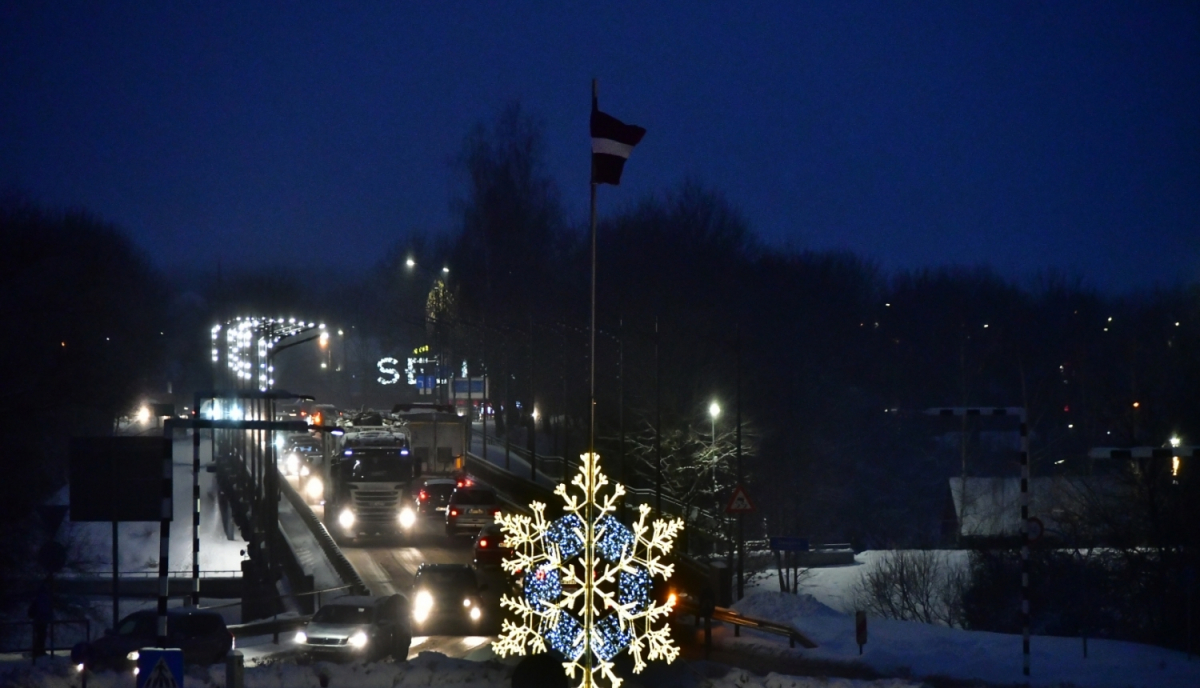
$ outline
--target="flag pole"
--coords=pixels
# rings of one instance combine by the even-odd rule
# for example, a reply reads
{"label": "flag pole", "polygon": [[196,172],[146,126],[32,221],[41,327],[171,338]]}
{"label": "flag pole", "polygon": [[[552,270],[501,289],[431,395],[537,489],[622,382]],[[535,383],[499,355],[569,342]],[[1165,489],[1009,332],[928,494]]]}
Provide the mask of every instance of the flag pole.
{"label": "flag pole", "polygon": [[[596,209],[597,186],[594,155],[590,155],[592,162],[592,171],[590,182],[591,280],[590,335],[590,382],[588,451],[593,465],[597,462],[594,447],[595,415],[595,370],[596,364],[595,345],[596,291],[597,256],[597,232]],[[583,685],[590,688],[593,684],[593,663],[591,634],[594,612],[590,585],[585,598],[585,631],[588,635],[586,641],[586,665]],[[589,499],[586,507],[587,531],[590,540],[594,539],[594,527],[592,509],[592,499]],[[589,572],[594,570],[594,543],[588,542],[586,567]],[[598,109],[598,79],[592,78],[592,106],[593,112]],[[589,474],[588,479],[589,485],[592,478]]]}
{"label": "flag pole", "polygon": [[[595,330],[596,308],[597,239],[597,218],[596,207],[597,185],[595,175],[595,168],[594,156],[590,156],[592,160],[592,172],[590,182],[590,223],[591,245],[591,298],[590,321],[590,388],[589,411],[589,432],[588,449],[589,453],[594,453],[595,408]],[[592,102],[593,110],[598,109],[598,80],[594,78],[592,82]]]}

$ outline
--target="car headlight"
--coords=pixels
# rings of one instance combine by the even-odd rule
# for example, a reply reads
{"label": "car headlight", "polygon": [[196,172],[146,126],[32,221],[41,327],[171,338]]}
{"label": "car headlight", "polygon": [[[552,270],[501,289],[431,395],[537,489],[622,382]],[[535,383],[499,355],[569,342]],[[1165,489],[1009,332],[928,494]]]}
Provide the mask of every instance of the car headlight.
{"label": "car headlight", "polygon": [[413,607],[413,617],[418,623],[423,622],[428,618],[432,610],[434,602],[432,596],[428,591],[422,590],[416,596]]}
{"label": "car headlight", "polygon": [[285,456],[285,472],[289,475],[293,475],[297,473],[299,468],[299,458],[295,453],[290,453]]}
{"label": "car headlight", "polygon": [[324,491],[322,481],[317,477],[313,477],[306,483],[305,490],[307,496],[312,499],[317,499],[323,496]]}
{"label": "car headlight", "polygon": [[130,652],[126,656],[126,658],[131,661],[137,661],[140,655],[138,651],[135,650]]}
{"label": "car headlight", "polygon": [[305,644],[307,641],[307,637],[305,631],[300,631],[296,633],[294,641],[299,644]]}
{"label": "car headlight", "polygon": [[356,649],[361,649],[367,645],[368,637],[364,631],[358,631],[349,637],[347,644]]}
{"label": "car headlight", "polygon": [[355,514],[348,508],[342,511],[339,516],[338,519],[339,524],[344,528],[349,529],[355,522]]}
{"label": "car headlight", "polygon": [[310,468],[306,465],[301,465],[299,472],[301,477],[306,477],[311,473]]}
{"label": "car headlight", "polygon": [[398,518],[400,526],[404,529],[409,529],[414,525],[416,518],[414,511],[408,507],[404,507],[400,512]]}
{"label": "car headlight", "polygon": [[471,620],[478,621],[481,617],[481,611],[479,607],[472,607],[469,613]]}
{"label": "car headlight", "polygon": [[463,606],[465,607],[469,607],[471,606],[471,602],[469,598],[464,598],[463,601]]}

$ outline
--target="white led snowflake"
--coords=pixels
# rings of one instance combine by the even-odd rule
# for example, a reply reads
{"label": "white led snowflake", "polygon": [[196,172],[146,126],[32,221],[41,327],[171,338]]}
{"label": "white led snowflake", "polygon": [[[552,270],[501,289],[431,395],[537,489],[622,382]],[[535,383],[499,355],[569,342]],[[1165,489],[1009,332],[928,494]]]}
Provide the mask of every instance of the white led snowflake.
{"label": "white led snowflake", "polygon": [[531,503],[532,516],[497,514],[497,522],[505,533],[505,546],[513,548],[513,557],[502,562],[504,570],[522,577],[523,597],[503,596],[501,605],[514,613],[518,621],[504,620],[500,637],[492,646],[499,656],[556,650],[565,658],[564,669],[571,679],[580,671],[583,686],[592,686],[603,676],[615,688],[623,681],[613,673],[613,657],[627,649],[634,661],[634,673],[641,673],[649,660],[673,661],[679,653],[665,624],[654,625],[671,611],[672,601],[657,604],[649,593],[653,578],[670,579],[674,565],[662,562],[684,524],[680,519],[647,521],[651,507],[641,504],[637,521],[630,530],[613,516],[626,489],[614,482],[612,493],[601,498],[600,491],[610,483],[600,469],[597,454],[583,454],[579,472],[571,482],[583,495],[568,495],[567,484],[559,484],[554,492],[564,500],[564,516],[550,522],[544,520],[545,503]]}

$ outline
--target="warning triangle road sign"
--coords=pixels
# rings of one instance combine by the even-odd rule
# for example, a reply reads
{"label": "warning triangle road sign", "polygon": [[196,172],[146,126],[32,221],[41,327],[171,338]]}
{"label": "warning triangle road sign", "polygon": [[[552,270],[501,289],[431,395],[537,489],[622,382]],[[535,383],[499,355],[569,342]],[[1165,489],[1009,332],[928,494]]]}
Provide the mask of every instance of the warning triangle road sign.
{"label": "warning triangle road sign", "polygon": [[726,512],[732,514],[753,512],[755,509],[744,487],[740,485],[734,488],[729,504],[726,508]]}

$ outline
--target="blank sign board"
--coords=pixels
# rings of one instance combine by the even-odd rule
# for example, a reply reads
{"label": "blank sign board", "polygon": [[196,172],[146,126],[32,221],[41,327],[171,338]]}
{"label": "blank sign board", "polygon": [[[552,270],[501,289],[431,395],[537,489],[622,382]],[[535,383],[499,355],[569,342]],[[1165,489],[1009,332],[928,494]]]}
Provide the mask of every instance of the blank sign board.
{"label": "blank sign board", "polygon": [[74,522],[99,521],[159,521],[162,515],[164,459],[171,457],[172,442],[161,437],[104,437],[100,438],[73,438],[71,442],[70,465],[70,520]]}

